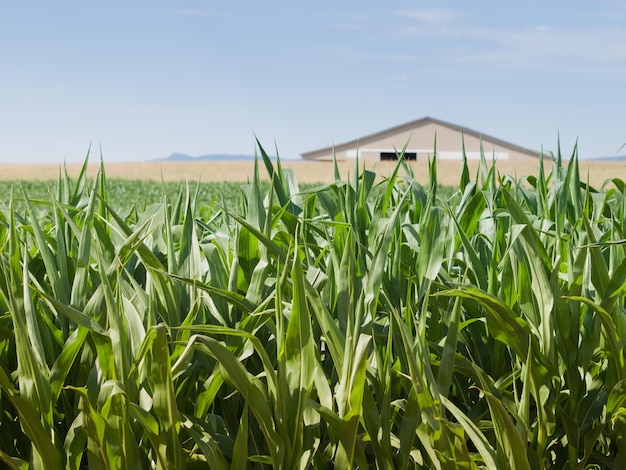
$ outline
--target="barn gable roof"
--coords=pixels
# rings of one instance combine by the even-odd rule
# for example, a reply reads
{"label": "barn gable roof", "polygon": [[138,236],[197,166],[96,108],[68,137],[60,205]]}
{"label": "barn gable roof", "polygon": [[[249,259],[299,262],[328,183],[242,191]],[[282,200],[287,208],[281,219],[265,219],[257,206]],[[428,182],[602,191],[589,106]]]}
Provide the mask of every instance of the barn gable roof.
{"label": "barn gable roof", "polygon": [[523,153],[527,154],[534,157],[538,157],[540,151],[531,150],[505,141],[471,129],[427,116],[422,118],[381,131],[364,136],[341,144],[335,145],[312,151],[302,153],[301,156],[306,159],[315,158],[316,154],[326,154],[333,151],[338,152],[350,149],[403,132],[430,124],[436,124],[457,131],[466,135],[471,136]]}

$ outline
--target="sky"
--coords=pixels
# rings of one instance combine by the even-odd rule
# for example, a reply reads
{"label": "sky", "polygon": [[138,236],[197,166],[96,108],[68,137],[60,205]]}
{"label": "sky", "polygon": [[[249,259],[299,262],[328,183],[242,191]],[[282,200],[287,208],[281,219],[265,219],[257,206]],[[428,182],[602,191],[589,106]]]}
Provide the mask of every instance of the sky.
{"label": "sky", "polygon": [[80,162],[91,147],[91,158],[112,162],[154,160],[179,152],[195,156],[209,154],[254,154],[257,137],[267,152],[285,159],[428,116],[446,121],[532,149],[556,150],[559,139],[563,155],[569,156],[577,143],[580,158],[626,155],[626,101],[626,1],[553,0],[516,2],[496,0],[379,1],[361,0],[301,2],[287,1],[161,1],[0,1],[0,163]]}

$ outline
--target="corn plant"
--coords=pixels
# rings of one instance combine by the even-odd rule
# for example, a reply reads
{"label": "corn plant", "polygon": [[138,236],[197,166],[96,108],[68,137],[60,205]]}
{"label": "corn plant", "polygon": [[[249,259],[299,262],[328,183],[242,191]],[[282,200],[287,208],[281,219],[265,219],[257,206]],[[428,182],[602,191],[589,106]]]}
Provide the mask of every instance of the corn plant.
{"label": "corn plant", "polygon": [[[497,173],[497,164],[484,156],[473,178],[464,159],[461,181],[453,191],[438,187],[436,156],[429,164],[429,185],[420,186],[400,157],[393,175],[382,180],[355,161],[354,173],[343,177],[334,165],[334,183],[300,189],[293,172],[270,159],[259,143],[254,175],[236,203],[204,199],[197,186],[186,184],[174,198],[164,192],[158,202],[121,210],[111,195],[103,166],[93,181],[83,172],[74,180],[62,174],[51,197],[31,200],[24,186],[15,185],[0,213],[0,459],[10,469],[247,468],[618,468],[626,459],[625,287],[626,283],[626,183],[616,179],[599,188],[590,187],[579,174],[576,149],[566,165],[559,152],[549,173],[541,163],[536,174],[517,178]],[[261,167],[272,184],[260,184]]]}

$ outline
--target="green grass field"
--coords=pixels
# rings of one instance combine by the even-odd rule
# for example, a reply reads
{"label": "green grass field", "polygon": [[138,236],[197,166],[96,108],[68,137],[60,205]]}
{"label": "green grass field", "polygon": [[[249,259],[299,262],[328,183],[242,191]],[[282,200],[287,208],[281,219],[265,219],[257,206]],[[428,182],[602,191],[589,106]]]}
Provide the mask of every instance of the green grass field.
{"label": "green grass field", "polygon": [[[120,211],[126,211],[132,208],[142,211],[149,205],[162,202],[165,195],[170,201],[176,199],[182,189],[186,188],[187,182],[172,182],[156,183],[152,181],[113,179],[107,179],[107,201]],[[20,209],[23,200],[22,187],[32,201],[41,201],[40,207],[50,207],[50,203],[57,197],[59,182],[55,181],[0,181],[0,204],[7,205],[13,192],[13,202],[20,202]],[[210,208],[214,205],[233,207],[239,203],[244,193],[243,189],[245,185],[233,182],[215,183],[198,183],[190,182],[189,186],[198,204]],[[94,183],[90,180],[85,180],[87,186]],[[262,187],[267,188],[269,183],[263,183]]]}
{"label": "green grass field", "polygon": [[[372,171],[356,170],[349,180],[336,172],[335,183],[300,188],[289,170],[269,161],[262,152],[261,168],[248,185],[191,185],[108,181],[102,171],[95,180],[64,178],[56,183],[11,185],[0,204],[0,460],[10,469],[249,468],[529,468],[618,468],[626,459],[625,380],[626,186],[619,182],[604,192],[581,183],[575,156],[566,168],[557,160],[551,172],[521,178],[501,177],[484,159],[476,175],[464,170],[456,188],[439,188],[435,161],[430,166],[430,184],[421,187],[401,162],[393,175],[379,183]],[[270,184],[259,183],[260,170],[273,177]]]}

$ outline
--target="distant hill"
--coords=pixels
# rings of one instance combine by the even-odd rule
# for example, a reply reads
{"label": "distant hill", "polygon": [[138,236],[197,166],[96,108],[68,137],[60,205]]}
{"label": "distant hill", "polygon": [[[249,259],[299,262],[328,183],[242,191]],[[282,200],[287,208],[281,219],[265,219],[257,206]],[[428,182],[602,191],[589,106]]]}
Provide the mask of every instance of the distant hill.
{"label": "distant hill", "polygon": [[215,161],[226,160],[230,161],[235,160],[254,160],[254,155],[243,155],[221,154],[209,154],[196,157],[181,153],[174,153],[160,161],[164,161],[184,162],[201,161]]}

